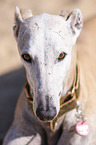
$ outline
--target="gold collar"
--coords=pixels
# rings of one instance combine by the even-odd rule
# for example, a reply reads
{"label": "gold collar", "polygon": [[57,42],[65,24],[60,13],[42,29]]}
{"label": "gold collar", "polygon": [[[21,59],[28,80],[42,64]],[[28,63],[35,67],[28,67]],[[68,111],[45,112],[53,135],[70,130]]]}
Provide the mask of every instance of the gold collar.
{"label": "gold collar", "polygon": [[[60,109],[59,113],[55,119],[49,122],[50,124],[50,130],[54,132],[56,128],[57,120],[63,115],[68,112],[77,107],[77,100],[79,96],[80,88],[80,80],[78,66],[76,66],[75,74],[75,78],[72,85],[71,89],[67,92],[67,94],[61,97],[60,102]],[[30,85],[29,85],[27,80],[26,79],[25,86],[25,92],[30,106],[32,110],[33,113],[33,99],[32,95],[33,96],[30,91]]]}

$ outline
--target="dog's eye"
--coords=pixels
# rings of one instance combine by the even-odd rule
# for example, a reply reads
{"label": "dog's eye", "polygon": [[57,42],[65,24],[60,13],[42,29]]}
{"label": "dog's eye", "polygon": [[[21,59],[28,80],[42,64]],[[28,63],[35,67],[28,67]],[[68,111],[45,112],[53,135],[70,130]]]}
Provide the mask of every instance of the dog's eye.
{"label": "dog's eye", "polygon": [[30,55],[26,53],[22,55],[22,58],[26,61],[30,63],[31,63],[32,59]]}
{"label": "dog's eye", "polygon": [[59,56],[58,59],[59,61],[65,58],[66,54],[67,53],[62,52]]}

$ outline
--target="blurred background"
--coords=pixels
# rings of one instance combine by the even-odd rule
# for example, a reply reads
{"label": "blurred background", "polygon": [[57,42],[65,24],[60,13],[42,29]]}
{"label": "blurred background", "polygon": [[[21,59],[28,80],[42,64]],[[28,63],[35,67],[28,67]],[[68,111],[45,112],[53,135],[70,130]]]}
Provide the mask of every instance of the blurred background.
{"label": "blurred background", "polygon": [[14,16],[15,6],[17,6],[20,8],[27,9],[31,9],[33,13],[33,15],[36,15],[44,12],[53,14],[57,14],[59,15],[62,9],[70,9],[79,8],[81,9],[84,21],[93,16],[96,14],[96,0],[0,0],[0,145],[2,144],[2,141],[13,119],[14,109],[16,105],[17,100],[21,90],[24,84],[25,78],[25,71],[20,60],[18,52],[17,47],[13,34],[12,27],[14,23]]}

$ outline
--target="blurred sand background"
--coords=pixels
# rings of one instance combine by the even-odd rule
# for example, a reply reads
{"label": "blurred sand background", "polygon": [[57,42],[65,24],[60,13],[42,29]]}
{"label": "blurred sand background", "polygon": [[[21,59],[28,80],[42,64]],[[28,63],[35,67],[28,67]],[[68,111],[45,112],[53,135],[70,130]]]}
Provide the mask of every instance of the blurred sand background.
{"label": "blurred sand background", "polygon": [[25,73],[24,68],[23,68],[19,57],[17,48],[15,40],[13,36],[12,25],[13,27],[14,19],[14,14],[15,6],[17,5],[20,7],[18,8],[32,9],[32,11],[34,15],[39,14],[43,12],[45,12],[53,14],[60,14],[61,10],[64,9],[68,9],[79,8],[81,9],[84,21],[89,18],[95,15],[96,13],[96,0],[0,0],[0,145],[1,145],[2,139],[4,138],[5,134],[9,127],[13,119],[13,115],[15,106],[17,101],[17,99],[23,86],[25,79]]}

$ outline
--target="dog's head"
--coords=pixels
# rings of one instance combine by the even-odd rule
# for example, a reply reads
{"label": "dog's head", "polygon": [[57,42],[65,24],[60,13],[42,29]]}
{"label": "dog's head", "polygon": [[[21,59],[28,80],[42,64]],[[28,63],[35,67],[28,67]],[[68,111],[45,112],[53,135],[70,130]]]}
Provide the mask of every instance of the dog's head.
{"label": "dog's head", "polygon": [[31,89],[31,93],[33,94],[33,109],[35,114],[40,120],[45,121],[49,121],[56,117],[59,112],[60,108],[60,100],[61,96],[65,95],[70,88],[72,84],[74,77],[74,72],[76,65],[76,51],[74,47],[73,47],[76,41],[76,40],[80,33],[82,26],[82,20],[81,13],[79,9],[74,9],[73,11],[69,12],[62,12],[60,16],[47,14],[41,14],[33,17],[31,11],[27,11],[23,12],[23,14],[20,12],[18,8],[16,8],[15,17],[15,21],[14,32],[16,40],[17,40],[18,48],[21,58],[26,70],[27,79]]}

